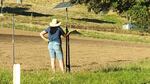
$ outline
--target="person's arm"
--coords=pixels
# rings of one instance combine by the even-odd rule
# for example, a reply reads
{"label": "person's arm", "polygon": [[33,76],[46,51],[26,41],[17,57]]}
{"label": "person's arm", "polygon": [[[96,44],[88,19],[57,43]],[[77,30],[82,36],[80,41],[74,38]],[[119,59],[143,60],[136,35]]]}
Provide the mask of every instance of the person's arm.
{"label": "person's arm", "polygon": [[64,35],[64,37],[65,37],[71,34],[72,33],[76,32],[76,30],[72,30],[74,31],[71,31]]}
{"label": "person's arm", "polygon": [[65,33],[61,36],[66,37],[68,35]]}
{"label": "person's arm", "polygon": [[44,35],[48,33],[46,31],[42,31],[40,34],[41,38],[48,42],[49,41]]}
{"label": "person's arm", "polygon": [[60,26],[61,35],[64,37],[68,36],[67,35],[61,27]]}

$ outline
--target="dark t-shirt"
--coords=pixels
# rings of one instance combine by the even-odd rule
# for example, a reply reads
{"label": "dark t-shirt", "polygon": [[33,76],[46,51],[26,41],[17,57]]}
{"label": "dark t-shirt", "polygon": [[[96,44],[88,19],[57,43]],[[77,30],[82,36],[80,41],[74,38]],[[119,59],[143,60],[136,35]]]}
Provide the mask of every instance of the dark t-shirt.
{"label": "dark t-shirt", "polygon": [[48,37],[49,41],[55,41],[59,43],[61,43],[61,35],[64,35],[65,34],[61,27],[59,26],[57,27],[49,27],[46,29],[45,30],[46,33],[48,33]]}

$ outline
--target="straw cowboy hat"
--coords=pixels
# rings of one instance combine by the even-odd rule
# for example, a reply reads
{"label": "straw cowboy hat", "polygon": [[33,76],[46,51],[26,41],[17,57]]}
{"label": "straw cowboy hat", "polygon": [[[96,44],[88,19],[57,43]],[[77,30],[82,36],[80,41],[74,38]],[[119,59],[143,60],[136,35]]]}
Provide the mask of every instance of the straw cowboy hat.
{"label": "straw cowboy hat", "polygon": [[57,19],[52,19],[52,20],[49,25],[52,27],[56,27],[61,25],[61,21],[60,23]]}

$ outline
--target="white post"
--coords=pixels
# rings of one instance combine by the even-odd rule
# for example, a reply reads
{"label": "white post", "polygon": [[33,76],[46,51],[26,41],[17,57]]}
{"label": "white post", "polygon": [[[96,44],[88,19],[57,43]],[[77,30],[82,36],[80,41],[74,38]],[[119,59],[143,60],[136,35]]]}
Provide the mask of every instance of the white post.
{"label": "white post", "polygon": [[21,75],[20,64],[14,64],[13,67],[13,84],[20,84],[20,75],[21,77],[20,73]]}

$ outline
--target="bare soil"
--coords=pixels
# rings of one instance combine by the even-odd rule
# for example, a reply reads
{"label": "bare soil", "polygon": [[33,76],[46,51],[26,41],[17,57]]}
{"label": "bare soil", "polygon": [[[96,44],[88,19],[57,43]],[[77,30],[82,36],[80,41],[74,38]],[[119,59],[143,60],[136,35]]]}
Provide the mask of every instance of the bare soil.
{"label": "bare soil", "polygon": [[[73,71],[92,70],[98,69],[103,66],[105,65],[114,64],[128,63],[133,62],[139,60],[150,58],[150,46],[149,44],[135,43],[124,42],[120,41],[104,40],[95,39],[82,37],[76,36],[70,36],[71,60],[71,66]],[[38,32],[33,32],[17,30],[15,32],[15,55],[16,63],[20,63],[21,65],[22,70],[33,70],[46,69],[50,69],[50,59],[47,47],[47,42],[43,41],[40,37]],[[11,29],[5,29],[7,28],[3,29],[0,29],[0,66],[3,68],[11,68],[12,66],[12,38],[11,33],[12,33]],[[65,40],[63,37],[63,43],[64,59],[65,57]],[[57,64],[58,66],[58,61]]]}

